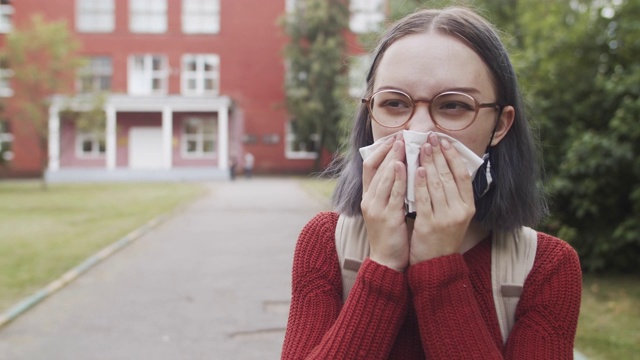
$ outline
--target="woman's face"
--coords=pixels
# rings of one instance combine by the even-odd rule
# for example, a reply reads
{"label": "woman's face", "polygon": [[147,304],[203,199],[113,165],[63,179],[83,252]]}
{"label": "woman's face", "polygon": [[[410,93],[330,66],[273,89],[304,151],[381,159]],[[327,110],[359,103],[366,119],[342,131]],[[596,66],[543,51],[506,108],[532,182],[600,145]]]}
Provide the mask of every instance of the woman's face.
{"label": "woman's face", "polygon": [[[497,101],[496,92],[489,70],[479,56],[461,41],[453,37],[430,32],[405,36],[392,44],[386,51],[379,63],[374,84],[373,92],[387,88],[398,89],[408,94],[414,99],[431,99],[444,91],[458,91],[472,96],[480,103],[492,103]],[[439,129],[432,120],[427,107],[424,103],[419,103],[410,121],[400,128],[385,128],[371,120],[374,141],[378,139],[404,129],[422,132],[434,131],[444,133],[457,139],[479,156],[482,156],[490,140],[499,110],[492,108],[481,108],[474,122],[464,130],[450,131]],[[514,110],[508,105],[503,111],[493,145],[497,144],[506,133],[512,122]]]}

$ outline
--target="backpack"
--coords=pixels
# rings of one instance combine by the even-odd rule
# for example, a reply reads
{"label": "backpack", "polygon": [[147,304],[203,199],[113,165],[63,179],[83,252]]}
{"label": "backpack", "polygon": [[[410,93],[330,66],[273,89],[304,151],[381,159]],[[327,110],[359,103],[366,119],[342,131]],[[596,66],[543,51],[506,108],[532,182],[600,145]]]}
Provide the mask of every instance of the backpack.
{"label": "backpack", "polygon": [[[537,231],[527,227],[523,227],[512,233],[493,233],[492,238],[491,261],[491,276],[494,302],[504,344],[514,324],[516,307],[523,289],[523,285],[533,265],[537,248]],[[335,234],[336,249],[338,254],[342,276],[343,302],[347,299],[349,293],[355,282],[360,265],[369,254],[369,245],[366,235],[366,230],[362,216],[349,217],[341,214],[338,219]]]}

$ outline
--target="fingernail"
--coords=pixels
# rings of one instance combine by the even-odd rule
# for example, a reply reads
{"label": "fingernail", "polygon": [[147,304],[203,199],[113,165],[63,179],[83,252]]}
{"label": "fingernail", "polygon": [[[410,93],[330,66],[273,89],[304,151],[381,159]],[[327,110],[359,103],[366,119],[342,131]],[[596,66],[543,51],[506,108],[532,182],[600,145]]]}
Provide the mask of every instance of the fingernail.
{"label": "fingernail", "polygon": [[440,142],[441,142],[442,147],[445,149],[449,149],[451,146],[450,142],[446,139],[442,138]]}
{"label": "fingernail", "polygon": [[432,146],[437,147],[438,145],[438,139],[436,135],[431,135],[429,138],[429,142]]}
{"label": "fingernail", "polygon": [[422,178],[425,178],[426,176],[426,172],[425,168],[421,167],[420,166],[417,170],[418,176]]}
{"label": "fingernail", "polygon": [[431,144],[428,143],[423,146],[423,150],[425,154],[425,155],[430,156],[432,155],[432,149],[433,151]]}

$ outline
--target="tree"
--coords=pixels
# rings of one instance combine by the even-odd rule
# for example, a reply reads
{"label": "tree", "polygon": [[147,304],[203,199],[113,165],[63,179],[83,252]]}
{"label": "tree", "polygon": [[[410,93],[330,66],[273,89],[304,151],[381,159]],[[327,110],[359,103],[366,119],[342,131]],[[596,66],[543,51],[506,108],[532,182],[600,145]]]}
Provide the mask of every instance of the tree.
{"label": "tree", "polygon": [[[39,14],[31,17],[30,22],[16,29],[6,36],[6,46],[1,55],[7,61],[13,72],[12,85],[15,94],[7,101],[7,106],[14,120],[21,122],[28,123],[28,127],[37,134],[42,154],[47,154],[48,124],[50,97],[55,94],[70,92],[77,69],[82,65],[81,59],[76,55],[79,48],[79,42],[71,36],[66,24],[62,21],[48,22]],[[42,156],[42,170],[46,168],[48,157]]]}
{"label": "tree", "polygon": [[293,131],[298,141],[317,144],[315,149],[318,153],[315,165],[316,171],[321,167],[323,151],[333,152],[337,149],[340,125],[342,117],[342,101],[347,97],[345,57],[346,48],[344,34],[348,24],[348,10],[344,0],[298,0],[292,13],[287,15],[283,22],[283,27],[290,40],[285,49],[285,56],[288,66],[288,74],[285,85],[287,109],[293,117],[292,123]]}

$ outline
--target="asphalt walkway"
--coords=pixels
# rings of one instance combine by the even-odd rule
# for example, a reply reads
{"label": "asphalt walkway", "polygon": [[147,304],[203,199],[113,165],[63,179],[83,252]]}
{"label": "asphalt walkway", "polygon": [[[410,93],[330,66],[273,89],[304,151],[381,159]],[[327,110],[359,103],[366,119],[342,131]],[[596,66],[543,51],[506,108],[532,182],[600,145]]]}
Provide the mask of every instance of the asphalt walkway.
{"label": "asphalt walkway", "polygon": [[327,203],[313,198],[293,179],[256,179],[208,184],[211,193],[188,206],[95,266],[68,285],[31,309],[0,330],[0,360],[36,360],[205,359],[278,359],[286,325],[290,293],[290,276],[293,251],[298,234],[306,222],[316,213],[327,208]]}

